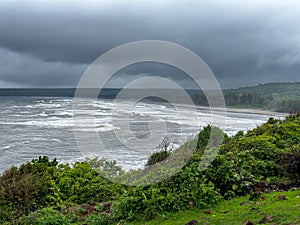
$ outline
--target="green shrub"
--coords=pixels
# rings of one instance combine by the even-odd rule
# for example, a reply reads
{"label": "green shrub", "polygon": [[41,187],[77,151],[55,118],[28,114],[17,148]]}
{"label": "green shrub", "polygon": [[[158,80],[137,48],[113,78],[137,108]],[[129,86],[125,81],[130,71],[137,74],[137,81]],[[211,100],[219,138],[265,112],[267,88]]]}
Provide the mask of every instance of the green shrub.
{"label": "green shrub", "polygon": [[156,152],[152,154],[151,155],[148,159],[146,165],[147,166],[153,165],[159,162],[161,162],[166,159],[170,156],[171,152],[165,151],[158,151],[160,152]]}
{"label": "green shrub", "polygon": [[220,145],[228,140],[228,135],[227,135],[220,129],[216,127],[209,125],[207,125],[199,132],[198,137],[196,148],[201,151],[203,151],[207,148],[219,147]]}
{"label": "green shrub", "polygon": [[[286,185],[299,185],[298,151],[296,149],[300,140],[300,114],[295,114],[282,121],[271,119],[266,123],[250,131],[246,134],[240,133],[228,139],[221,147],[218,155],[210,167],[205,172],[205,177],[215,184],[216,190],[220,192],[225,197],[232,197],[238,195],[243,195],[251,192],[254,184],[263,180],[271,182],[274,187],[280,186],[282,182]],[[294,149],[292,152],[290,149]]]}
{"label": "green shrub", "polygon": [[70,203],[81,204],[92,201],[104,202],[112,200],[116,195],[120,193],[122,189],[121,185],[115,184],[102,177],[98,174],[96,170],[92,169],[90,165],[86,162],[77,162],[72,168],[68,165],[59,165],[59,175],[56,181],[56,185],[59,189],[61,193],[61,197],[65,202]]}
{"label": "green shrub", "polygon": [[292,184],[295,185],[299,185],[300,183],[300,144],[293,147],[288,151],[281,153],[279,157],[278,164],[282,166],[282,170],[286,173],[283,174],[290,179]]}
{"label": "green shrub", "polygon": [[103,225],[113,224],[113,220],[112,220],[111,216],[105,213],[100,213],[102,214],[92,214],[86,217],[85,220],[86,224]]}
{"label": "green shrub", "polygon": [[54,182],[56,174],[56,167],[57,163],[55,159],[51,161],[46,157],[40,157],[39,159],[23,164],[19,168],[13,167],[3,173],[0,177],[0,219],[6,220],[19,217],[30,212],[44,207],[50,205],[55,204],[60,202]]}
{"label": "green shrub", "polygon": [[26,216],[24,216],[19,219],[12,224],[21,225],[29,225],[27,224],[34,225],[68,225],[73,222],[76,221],[76,218],[69,215],[64,215],[57,211],[51,208],[43,208],[43,209],[35,211]]}
{"label": "green shrub", "polygon": [[150,166],[163,161],[167,159],[171,154],[174,149],[172,147],[170,139],[167,137],[165,137],[162,141],[158,147],[159,151],[151,154],[147,161],[146,166]]}

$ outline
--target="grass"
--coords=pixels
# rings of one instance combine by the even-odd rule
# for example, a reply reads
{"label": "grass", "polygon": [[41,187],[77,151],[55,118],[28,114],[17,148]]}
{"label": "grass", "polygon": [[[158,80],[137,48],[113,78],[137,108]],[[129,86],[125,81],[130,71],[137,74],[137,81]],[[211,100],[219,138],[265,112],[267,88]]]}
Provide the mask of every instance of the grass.
{"label": "grass", "polygon": [[[240,225],[248,221],[251,221],[255,224],[259,224],[259,221],[267,215],[271,215],[271,221],[265,224],[282,225],[300,225],[300,190],[293,190],[295,191],[281,192],[276,192],[269,194],[264,194],[263,197],[255,201],[249,201],[249,197],[236,198],[231,200],[224,200],[214,207],[206,209],[198,209],[194,208],[189,210],[171,214],[161,215],[155,219],[150,221],[140,221],[127,224],[160,225],[183,225],[192,220],[198,220],[197,224],[222,225],[228,224],[233,225]],[[284,194],[287,200],[283,200],[278,197]],[[209,209],[210,214],[204,212]]]}

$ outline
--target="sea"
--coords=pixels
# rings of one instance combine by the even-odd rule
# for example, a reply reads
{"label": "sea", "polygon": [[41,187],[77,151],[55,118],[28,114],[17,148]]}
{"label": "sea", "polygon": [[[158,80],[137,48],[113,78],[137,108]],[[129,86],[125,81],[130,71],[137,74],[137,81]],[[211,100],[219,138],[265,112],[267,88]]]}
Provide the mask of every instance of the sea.
{"label": "sea", "polygon": [[[68,163],[72,164],[78,161],[86,160],[87,155],[80,150],[74,136],[73,107],[73,97],[35,97],[1,96],[0,101],[0,172],[4,171],[13,165],[17,166],[40,156],[47,156],[51,159],[56,158],[61,163]],[[167,136],[171,146],[175,148],[197,134],[204,126],[211,123],[211,119],[214,112],[207,109],[198,109],[197,113],[200,124],[195,122],[195,118],[190,118],[183,120],[178,120],[178,114],[175,108],[170,105],[156,102],[140,102],[131,107],[130,118],[131,128],[136,135],[145,134],[149,131],[148,122],[154,119],[162,119],[167,125]],[[100,99],[96,101],[87,100],[87,104],[93,104],[95,109],[95,118],[96,130],[104,145],[97,151],[100,158],[104,157],[109,160],[113,160],[125,170],[143,168],[149,156],[153,151],[157,151],[159,147],[150,149],[145,146],[144,150],[138,150],[130,149],[116,137],[115,131],[121,128],[115,126],[112,120],[112,108],[115,102],[111,99]],[[256,113],[227,112],[222,119],[226,120],[226,126],[220,128],[226,133],[231,136],[241,130],[246,131],[265,123],[271,115]],[[117,110],[119,119],[126,118],[127,111]],[[187,115],[193,110],[187,106],[184,110]],[[89,127],[82,127],[83,131],[89,132]],[[122,104],[131,104],[129,101]]]}

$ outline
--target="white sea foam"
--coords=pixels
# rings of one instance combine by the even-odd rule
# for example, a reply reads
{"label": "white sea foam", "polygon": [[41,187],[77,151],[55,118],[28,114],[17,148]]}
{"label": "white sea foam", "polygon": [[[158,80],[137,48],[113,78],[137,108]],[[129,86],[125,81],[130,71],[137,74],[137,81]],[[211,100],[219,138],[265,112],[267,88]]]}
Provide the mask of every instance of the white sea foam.
{"label": "white sea foam", "polygon": [[[57,157],[60,162],[73,162],[84,159],[79,151],[74,138],[73,130],[74,126],[73,122],[72,99],[68,98],[63,98],[17,99],[12,98],[1,102],[0,107],[0,131],[2,135],[0,142],[0,172],[13,164],[17,165],[22,162],[38,157],[40,154],[52,157]],[[137,151],[132,151],[114,140],[114,131],[121,128],[113,126],[113,120],[124,120],[128,113],[123,107],[133,103],[127,101],[114,105],[114,102],[109,100],[100,100],[98,101],[84,100],[85,106],[79,113],[80,117],[80,122],[76,128],[84,132],[97,131],[100,137],[105,137],[103,141],[107,142],[104,149],[102,149],[99,156],[108,158],[110,160],[116,160],[118,165],[122,165],[126,169],[131,169],[142,168],[152,150],[145,148],[144,152]],[[204,125],[212,123],[212,113],[208,110],[198,110],[199,125],[196,118],[191,118],[189,108],[181,108],[181,114],[168,105],[161,105],[149,103],[138,103],[131,108],[130,115],[130,122],[135,133],[146,133],[145,129],[152,120],[160,119],[167,122],[168,126],[168,134],[176,139],[181,143],[197,133]],[[268,120],[268,115],[240,113],[235,113],[229,112],[226,117],[217,116],[218,119],[226,120],[227,127],[221,127],[228,135],[233,135],[240,130],[246,130],[254,128]],[[90,120],[90,116],[95,116],[92,124],[89,124]],[[111,109],[115,109],[113,115]]]}
{"label": "white sea foam", "polygon": [[73,112],[67,111],[62,111],[64,112],[59,112],[55,113],[55,115],[62,116],[73,116]]}

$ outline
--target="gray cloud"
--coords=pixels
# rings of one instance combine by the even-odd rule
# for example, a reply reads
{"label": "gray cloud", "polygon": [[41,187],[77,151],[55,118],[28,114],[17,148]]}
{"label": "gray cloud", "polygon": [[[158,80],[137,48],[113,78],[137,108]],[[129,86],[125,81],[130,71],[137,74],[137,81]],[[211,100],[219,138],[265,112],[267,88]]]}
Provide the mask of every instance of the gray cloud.
{"label": "gray cloud", "polygon": [[[273,81],[299,81],[300,55],[300,3],[296,1],[264,0],[247,2],[235,0],[202,0],[182,1],[178,0],[156,1],[132,1],[120,0],[104,2],[105,1],[71,1],[29,1],[5,0],[0,2],[0,82],[1,87],[10,86],[75,86],[86,66],[106,51],[121,44],[133,41],[148,39],[155,39],[175,42],[189,48],[205,60],[214,72],[223,87],[229,87],[242,86]],[[181,73],[171,69],[146,65],[132,67],[120,73],[118,80],[125,80],[135,74],[162,74],[167,77],[174,76],[179,80],[183,79]]]}
{"label": "gray cloud", "polygon": [[3,87],[7,87],[3,85],[6,83],[8,87],[65,87],[72,86],[76,85],[81,75],[88,66],[84,64],[74,64],[59,62],[47,62],[40,60],[34,58],[28,55],[12,52],[5,49],[0,49],[0,69],[1,67],[0,76]]}

